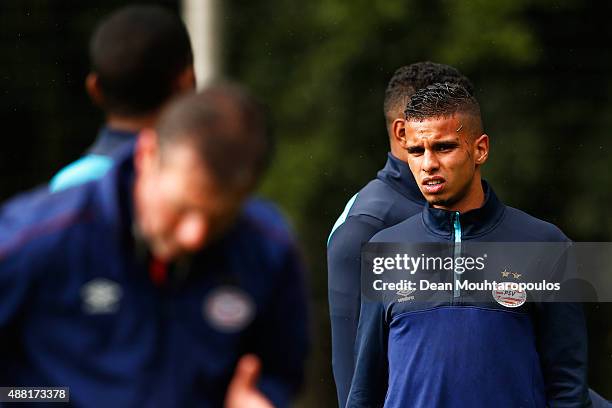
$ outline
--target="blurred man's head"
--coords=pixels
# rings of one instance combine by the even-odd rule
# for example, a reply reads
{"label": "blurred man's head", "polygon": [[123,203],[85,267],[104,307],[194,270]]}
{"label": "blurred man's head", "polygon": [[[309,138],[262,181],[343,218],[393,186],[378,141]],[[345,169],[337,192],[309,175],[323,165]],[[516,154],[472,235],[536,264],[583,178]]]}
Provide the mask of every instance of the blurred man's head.
{"label": "blurred man's head", "polygon": [[400,140],[403,135],[404,117],[404,111],[411,96],[417,91],[435,83],[454,83],[462,85],[469,93],[473,95],[473,84],[455,68],[448,65],[429,62],[418,62],[397,69],[389,82],[385,92],[384,107],[384,112],[392,153],[403,161],[405,156],[400,144]]}
{"label": "blurred man's head", "polygon": [[178,16],[160,7],[154,6],[128,6],[115,12],[101,22],[96,29],[90,41],[91,72],[86,81],[87,90],[94,101],[109,115],[123,118],[142,117],[154,115],[171,97],[188,90],[193,90],[195,86],[192,49],[186,28]]}
{"label": "blurred man's head", "polygon": [[234,86],[220,85],[181,98],[170,105],[161,116],[156,129],[144,129],[139,137],[135,155],[136,176],[134,191],[136,215],[140,232],[154,254],[160,258],[169,260],[186,253],[195,251],[221,234],[230,226],[239,212],[244,200],[255,187],[267,164],[270,146],[263,112],[259,105],[244,91]]}
{"label": "blurred man's head", "polygon": [[489,148],[489,138],[483,131],[479,104],[469,91],[460,85],[446,83],[442,84],[438,83],[417,91],[411,98],[405,110],[405,136],[402,146],[407,149],[407,161],[421,191],[428,203],[434,207],[463,212],[480,207],[484,199],[481,183],[480,167],[487,160]]}

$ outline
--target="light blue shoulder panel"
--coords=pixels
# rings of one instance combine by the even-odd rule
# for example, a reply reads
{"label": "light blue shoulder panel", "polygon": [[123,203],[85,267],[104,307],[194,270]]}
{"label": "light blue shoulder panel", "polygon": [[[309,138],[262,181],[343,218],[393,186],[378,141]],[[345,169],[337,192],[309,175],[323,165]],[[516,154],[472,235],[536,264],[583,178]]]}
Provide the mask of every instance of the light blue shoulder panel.
{"label": "light blue shoulder panel", "polygon": [[68,165],[59,171],[51,180],[49,184],[50,191],[55,192],[67,189],[103,177],[113,164],[113,160],[109,157],[100,155],[89,154]]}
{"label": "light blue shoulder panel", "polygon": [[359,193],[356,193],[347,203],[343,211],[339,217],[336,221],[328,237],[327,244],[328,246],[331,239],[332,234],[334,233],[336,229],[340,227],[345,221],[347,217],[350,210],[354,204],[357,197]]}

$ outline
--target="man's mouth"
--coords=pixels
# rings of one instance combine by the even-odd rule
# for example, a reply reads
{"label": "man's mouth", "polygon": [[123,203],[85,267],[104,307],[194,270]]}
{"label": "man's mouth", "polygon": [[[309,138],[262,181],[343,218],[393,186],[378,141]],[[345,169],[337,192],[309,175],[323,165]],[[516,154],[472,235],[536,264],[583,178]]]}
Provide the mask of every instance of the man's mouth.
{"label": "man's mouth", "polygon": [[444,178],[439,176],[434,176],[432,177],[428,177],[424,179],[421,183],[425,192],[431,194],[439,193],[444,187],[446,182]]}

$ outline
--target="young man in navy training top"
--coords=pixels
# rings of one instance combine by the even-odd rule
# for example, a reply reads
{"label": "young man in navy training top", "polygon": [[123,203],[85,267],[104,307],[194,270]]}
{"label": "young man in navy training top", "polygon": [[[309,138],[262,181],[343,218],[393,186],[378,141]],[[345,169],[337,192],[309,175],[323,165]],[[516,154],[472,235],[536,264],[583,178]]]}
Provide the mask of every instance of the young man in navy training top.
{"label": "young man in navy training top", "polygon": [[333,372],[337,390],[339,406],[344,408],[352,379],[354,364],[354,345],[359,317],[360,297],[360,257],[361,245],[368,242],[375,233],[403,221],[421,210],[425,202],[406,163],[405,154],[399,143],[404,131],[404,111],[407,101],[415,91],[437,82],[448,82],[459,83],[471,91],[473,87],[468,79],[454,68],[447,65],[428,62],[419,62],[397,69],[390,80],[385,93],[384,112],[390,148],[386,164],[374,179],[350,199],[345,209],[334,226],[329,238],[327,251],[328,263],[328,289],[332,335]]}
{"label": "young man in navy training top", "polygon": [[241,89],[228,86],[218,86],[176,100],[164,113],[155,129],[143,128],[135,146],[128,145],[114,154],[115,165],[101,178],[53,193],[44,188],[18,196],[0,207],[0,348],[0,383],[4,386],[68,386],[73,406],[176,407],[197,406],[239,408],[287,407],[300,385],[307,344],[307,321],[303,278],[293,242],[285,230],[240,208],[260,177],[268,159],[270,143],[260,108]]}
{"label": "young man in navy training top", "polygon": [[[581,306],[571,303],[526,303],[512,310],[494,302],[472,305],[458,294],[459,298],[447,298],[435,307],[389,299],[378,301],[362,298],[360,319],[356,344],[356,366],[347,407],[501,407],[591,407],[587,384],[587,336]],[[420,243],[425,242],[568,242],[567,237],[556,227],[503,204],[496,196],[491,186],[481,179],[481,168],[488,158],[490,138],[483,132],[479,104],[463,86],[445,83],[432,85],[415,93],[407,106],[403,146],[407,151],[407,161],[427,204],[421,213],[376,234],[370,242]]]}

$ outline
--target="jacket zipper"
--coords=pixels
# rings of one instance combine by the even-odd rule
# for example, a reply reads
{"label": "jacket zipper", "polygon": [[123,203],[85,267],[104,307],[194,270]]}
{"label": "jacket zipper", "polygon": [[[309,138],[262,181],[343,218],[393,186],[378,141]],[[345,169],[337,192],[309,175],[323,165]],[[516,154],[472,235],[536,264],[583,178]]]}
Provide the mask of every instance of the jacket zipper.
{"label": "jacket zipper", "polygon": [[[455,212],[453,225],[454,229],[454,260],[453,265],[455,265],[458,257],[460,257],[461,253],[462,232],[461,227],[459,216],[460,216],[460,212]],[[456,271],[456,267],[454,267],[453,298],[455,299],[460,297],[460,289],[456,286],[461,279],[461,274]]]}

